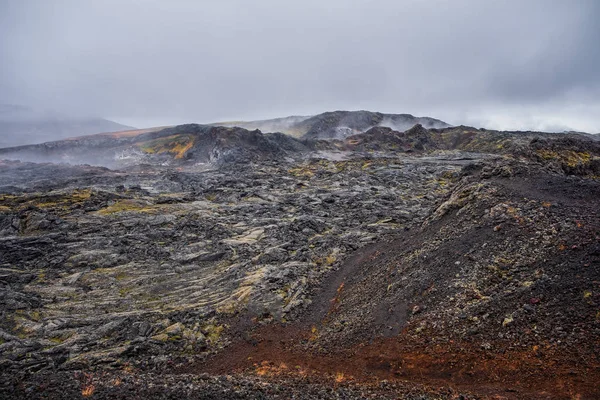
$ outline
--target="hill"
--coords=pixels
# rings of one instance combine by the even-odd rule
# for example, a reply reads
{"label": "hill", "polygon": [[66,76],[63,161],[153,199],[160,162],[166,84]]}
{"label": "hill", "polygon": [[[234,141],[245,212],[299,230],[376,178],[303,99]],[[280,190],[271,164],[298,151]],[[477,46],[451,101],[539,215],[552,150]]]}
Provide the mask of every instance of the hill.
{"label": "hill", "polygon": [[443,128],[451,126],[443,121],[427,117],[415,117],[409,114],[388,114],[366,111],[335,111],[327,112],[313,116],[296,116],[260,121],[240,121],[216,123],[212,125],[236,126],[248,129],[258,129],[264,132],[281,132],[297,138],[310,139],[342,139],[350,135],[361,133],[378,126],[390,128],[397,131],[406,131],[418,123],[427,128]]}
{"label": "hill", "polygon": [[112,121],[100,118],[74,118],[54,113],[36,111],[27,107],[12,105],[0,105],[0,148],[21,145],[38,143],[97,133],[121,131],[133,128]]}

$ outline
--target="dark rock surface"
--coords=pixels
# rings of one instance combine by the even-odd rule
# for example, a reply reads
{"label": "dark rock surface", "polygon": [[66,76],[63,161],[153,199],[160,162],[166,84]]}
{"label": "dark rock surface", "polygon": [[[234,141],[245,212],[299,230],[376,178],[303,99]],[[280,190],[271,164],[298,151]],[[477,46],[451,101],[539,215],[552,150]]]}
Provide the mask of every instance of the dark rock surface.
{"label": "dark rock surface", "polygon": [[[419,124],[403,132],[379,126],[341,140],[298,140],[283,134],[190,124],[136,135],[101,135],[0,151],[0,157],[97,163],[113,167],[1,160],[0,166],[0,398],[72,398],[77,395],[98,397],[287,398],[372,398],[483,398],[499,395],[509,398],[543,398],[548,389],[558,397],[594,398],[598,367],[600,247],[600,143],[584,135],[484,131],[466,127],[427,129]],[[371,116],[354,114],[354,124],[371,123]],[[514,368],[524,369],[526,380],[514,375]]]}

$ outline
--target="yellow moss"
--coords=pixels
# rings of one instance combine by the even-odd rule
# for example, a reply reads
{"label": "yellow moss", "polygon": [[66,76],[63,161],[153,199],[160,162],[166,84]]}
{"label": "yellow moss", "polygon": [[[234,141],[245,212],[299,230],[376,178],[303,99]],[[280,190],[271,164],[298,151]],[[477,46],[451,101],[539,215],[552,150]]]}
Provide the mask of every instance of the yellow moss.
{"label": "yellow moss", "polygon": [[157,212],[157,207],[153,205],[149,205],[145,203],[139,201],[127,199],[128,200],[120,200],[116,202],[112,205],[98,211],[99,214],[104,215],[108,215],[120,212],[130,212],[149,213],[153,213]]}
{"label": "yellow moss", "polygon": [[65,193],[54,193],[26,195],[18,197],[12,196],[4,196],[0,198],[0,202],[4,202],[5,204],[0,205],[0,211],[16,211],[31,207],[35,207],[43,209],[49,209],[61,211],[70,211],[73,205],[80,204],[82,203],[91,197],[91,190],[87,189],[75,190]]}
{"label": "yellow moss", "polygon": [[52,343],[56,344],[60,344],[64,342],[66,340],[62,337],[53,337],[49,339]]}
{"label": "yellow moss", "polygon": [[176,159],[180,159],[184,156],[187,151],[191,149],[193,145],[193,141],[190,141],[186,144],[179,144],[174,147],[172,151],[172,152],[176,154],[175,157]]}
{"label": "yellow moss", "polygon": [[209,343],[214,344],[218,341],[225,327],[221,325],[208,324],[203,327],[203,331],[206,332],[206,337]]}
{"label": "yellow moss", "polygon": [[299,168],[295,168],[288,170],[288,172],[296,177],[303,177],[310,178],[314,176],[314,172],[312,167],[297,167]]}
{"label": "yellow moss", "polygon": [[570,167],[574,167],[578,165],[584,165],[589,163],[591,159],[591,154],[587,152],[578,152],[571,150],[565,150],[558,152],[546,149],[541,149],[536,151],[538,155],[545,160],[556,160]]}
{"label": "yellow moss", "polygon": [[542,158],[546,160],[555,159],[558,157],[558,153],[555,152],[550,150],[544,149],[539,149],[541,150],[537,150],[537,154]]}
{"label": "yellow moss", "polygon": [[224,304],[218,307],[217,307],[216,311],[223,314],[233,314],[237,311],[237,307],[235,302],[228,302]]}
{"label": "yellow moss", "polygon": [[314,341],[318,339],[319,335],[319,333],[317,327],[313,325],[311,328],[311,335],[309,338],[310,341]]}
{"label": "yellow moss", "polygon": [[159,154],[170,153],[177,159],[182,159],[185,155],[193,146],[195,142],[195,137],[192,135],[174,135],[162,138],[161,138],[137,144],[141,151],[148,154]]}
{"label": "yellow moss", "polygon": [[498,276],[502,278],[506,278],[508,274],[507,275],[507,271],[505,271],[500,268],[497,265],[491,264],[486,267],[486,268]]}
{"label": "yellow moss", "polygon": [[335,255],[336,254],[332,254],[334,253],[330,254],[326,257],[325,262],[328,265],[332,265],[336,262],[337,258]]}
{"label": "yellow moss", "polygon": [[36,322],[41,320],[41,313],[38,311],[33,311],[30,313],[30,317],[33,321],[37,321]]}
{"label": "yellow moss", "polygon": [[119,281],[126,279],[128,276],[128,274],[124,272],[120,272],[116,274],[115,277],[116,280]]}
{"label": "yellow moss", "polygon": [[37,283],[41,283],[45,282],[46,278],[46,272],[43,270],[42,270],[38,273],[38,277],[36,281]]}

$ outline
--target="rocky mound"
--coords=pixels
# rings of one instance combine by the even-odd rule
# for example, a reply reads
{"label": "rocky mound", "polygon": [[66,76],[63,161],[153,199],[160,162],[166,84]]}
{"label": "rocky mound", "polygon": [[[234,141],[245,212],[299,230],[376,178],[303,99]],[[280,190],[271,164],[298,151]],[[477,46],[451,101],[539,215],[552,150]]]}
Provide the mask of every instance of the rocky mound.
{"label": "rocky mound", "polygon": [[343,141],[343,147],[353,151],[372,152],[403,152],[408,153],[416,151],[420,152],[436,150],[440,148],[439,140],[435,140],[435,134],[427,130],[421,124],[417,124],[404,132],[399,132],[387,127],[373,127],[364,133],[350,136]]}
{"label": "rocky mound", "polygon": [[306,132],[300,124],[311,116],[291,116],[286,117],[265,120],[247,121],[228,121],[218,122],[209,124],[215,126],[238,127],[250,130],[258,130],[269,133],[280,132],[298,139]]}
{"label": "rocky mound", "polygon": [[299,126],[304,127],[306,132],[302,138],[311,140],[330,139],[343,139],[349,136],[365,132],[374,127],[378,126],[391,128],[396,131],[404,131],[409,129],[418,124],[420,124],[428,128],[444,128],[450,126],[442,121],[426,117],[415,117],[409,114],[387,114],[365,111],[336,111],[321,114],[302,121]]}
{"label": "rocky mound", "polygon": [[14,159],[37,162],[67,162],[73,164],[90,164],[114,167],[142,164],[174,165],[188,163],[210,163],[217,164],[231,162],[277,158],[299,155],[308,149],[301,143],[290,137],[277,133],[264,135],[259,131],[249,131],[242,128],[230,128],[193,124],[189,124],[133,135],[95,135],[34,145],[0,149],[0,158]]}
{"label": "rocky mound", "polygon": [[[457,346],[481,354],[513,353],[515,363],[525,362],[516,357],[531,353],[541,359],[551,354],[565,365],[576,364],[592,369],[597,367],[597,339],[600,332],[597,315],[599,297],[594,283],[600,275],[600,184],[596,181],[551,174],[535,167],[512,165],[486,166],[474,174],[467,172],[421,227],[394,241],[379,244],[350,258],[337,277],[337,291],[330,294],[335,301],[322,320],[315,343],[319,347],[342,347],[371,340],[377,337],[392,337],[408,349],[427,352],[441,346]],[[482,369],[473,364],[474,373],[486,373]]]}
{"label": "rocky mound", "polygon": [[425,129],[422,125],[418,124],[403,133],[384,127],[374,127],[364,133],[350,136],[342,141],[322,142],[312,142],[312,147],[341,149],[357,152],[376,154],[397,153],[416,153],[420,154],[443,151],[459,151],[467,153],[492,154],[526,158],[532,161],[541,163],[557,171],[562,171],[567,174],[584,174],[595,176],[600,175],[600,142],[584,134],[559,134],[553,133],[492,131],[463,126],[441,129]]}

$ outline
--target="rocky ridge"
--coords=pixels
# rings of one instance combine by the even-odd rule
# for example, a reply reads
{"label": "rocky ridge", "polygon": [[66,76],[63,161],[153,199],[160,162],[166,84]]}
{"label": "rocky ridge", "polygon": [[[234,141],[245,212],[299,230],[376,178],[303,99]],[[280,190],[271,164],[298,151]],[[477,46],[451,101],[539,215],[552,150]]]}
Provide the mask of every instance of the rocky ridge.
{"label": "rocky ridge", "polygon": [[316,140],[321,139],[343,139],[348,136],[363,133],[374,127],[387,127],[396,131],[405,131],[420,123],[427,128],[440,128],[451,127],[447,123],[433,118],[425,117],[418,117],[408,114],[388,114],[364,111],[339,111],[327,112],[313,116],[293,116],[268,120],[256,121],[237,121],[217,123],[212,125],[235,127],[235,126],[247,129],[258,129],[264,132],[282,132],[295,138]]}

